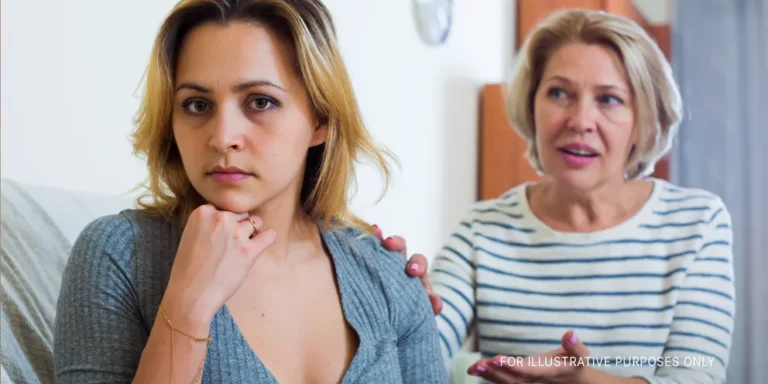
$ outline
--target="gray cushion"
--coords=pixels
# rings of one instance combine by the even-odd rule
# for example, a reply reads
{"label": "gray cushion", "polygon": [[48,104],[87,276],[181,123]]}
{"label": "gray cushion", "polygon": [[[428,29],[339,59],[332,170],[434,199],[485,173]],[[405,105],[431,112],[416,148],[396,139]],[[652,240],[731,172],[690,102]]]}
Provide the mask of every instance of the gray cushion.
{"label": "gray cushion", "polygon": [[53,383],[53,361],[52,354],[55,311],[63,270],[71,248],[68,241],[38,204],[24,192],[23,188],[13,181],[3,180],[1,186],[0,269],[2,273],[1,286],[0,330],[2,334],[0,349],[3,373],[14,383]]}

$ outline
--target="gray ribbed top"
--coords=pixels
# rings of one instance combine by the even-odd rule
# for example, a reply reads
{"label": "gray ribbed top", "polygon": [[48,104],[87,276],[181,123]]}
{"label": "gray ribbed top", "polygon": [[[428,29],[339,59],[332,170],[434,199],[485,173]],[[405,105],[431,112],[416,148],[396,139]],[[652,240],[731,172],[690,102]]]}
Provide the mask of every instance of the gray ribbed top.
{"label": "gray ribbed top", "polygon": [[[167,284],[183,228],[168,221],[129,210],[95,220],[84,229],[75,243],[63,277],[57,312],[54,340],[54,365],[57,383],[129,383],[132,379]],[[357,238],[361,233],[353,228],[322,232],[322,237],[334,263],[344,315],[359,336],[360,345],[341,383],[448,383],[447,375],[442,360],[437,328],[428,298],[418,279],[409,278],[405,273],[405,261],[400,254],[387,251],[372,237]],[[203,383],[276,383],[275,379],[252,351],[225,306],[216,313],[209,330],[213,337],[207,355],[203,377]]]}

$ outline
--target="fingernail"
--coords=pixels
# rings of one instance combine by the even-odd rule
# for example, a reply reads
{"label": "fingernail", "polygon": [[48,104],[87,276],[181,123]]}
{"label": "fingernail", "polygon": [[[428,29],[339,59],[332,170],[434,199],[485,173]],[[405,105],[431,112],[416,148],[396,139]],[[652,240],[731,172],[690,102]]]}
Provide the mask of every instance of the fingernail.
{"label": "fingernail", "polygon": [[419,267],[418,264],[412,263],[409,267],[410,270],[414,271],[418,271]]}
{"label": "fingernail", "polygon": [[497,367],[501,367],[501,363],[499,361],[493,360],[492,359],[491,364]]}
{"label": "fingernail", "polygon": [[579,341],[578,337],[577,337],[575,332],[574,331],[569,339],[569,343],[570,345],[574,345]]}
{"label": "fingernail", "polygon": [[487,369],[483,366],[479,365],[481,366],[477,366],[476,369],[478,372],[482,373],[486,372]]}
{"label": "fingernail", "polygon": [[385,241],[389,241],[393,240],[393,237],[389,236],[391,237],[387,237],[385,240]]}

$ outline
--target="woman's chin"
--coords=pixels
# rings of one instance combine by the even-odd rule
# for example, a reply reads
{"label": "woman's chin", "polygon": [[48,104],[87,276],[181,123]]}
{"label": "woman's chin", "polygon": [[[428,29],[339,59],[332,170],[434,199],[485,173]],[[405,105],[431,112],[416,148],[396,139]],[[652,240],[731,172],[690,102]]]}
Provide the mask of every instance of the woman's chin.
{"label": "woman's chin", "polygon": [[256,209],[259,204],[252,196],[246,196],[231,194],[219,194],[206,200],[220,210],[236,213],[247,213]]}

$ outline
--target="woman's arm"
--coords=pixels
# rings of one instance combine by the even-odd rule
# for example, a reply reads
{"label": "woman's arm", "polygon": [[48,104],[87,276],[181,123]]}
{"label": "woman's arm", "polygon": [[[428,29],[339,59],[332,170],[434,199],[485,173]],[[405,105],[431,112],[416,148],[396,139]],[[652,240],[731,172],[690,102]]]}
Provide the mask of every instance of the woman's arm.
{"label": "woman's arm", "polygon": [[[422,255],[416,254],[408,261],[406,273],[410,276],[419,277],[424,288],[428,294],[434,313],[438,315],[437,319],[441,345],[445,362],[449,364],[455,353],[460,350],[465,341],[474,317],[475,296],[474,291],[476,265],[474,259],[472,240],[472,222],[474,215],[474,209],[462,219],[443,248],[439,251],[427,276],[428,268],[427,261]],[[406,247],[405,240],[398,236],[391,237],[384,239],[381,230],[375,226],[375,233],[387,250],[400,252],[406,256]]]}
{"label": "woman's arm", "polygon": [[[133,260],[134,240],[130,221],[118,215],[99,219],[87,226],[74,244],[62,281],[62,286],[57,305],[54,342],[55,379],[57,383],[129,383],[134,381],[144,383],[168,383],[170,379],[171,356],[170,329],[160,313],[149,333],[140,313]],[[174,334],[174,364],[176,380],[190,383],[205,355],[206,342],[194,342],[179,334]],[[169,317],[176,317],[177,327],[202,335],[208,335],[208,324],[205,320],[197,322],[182,318],[178,301],[167,294],[163,301]]]}
{"label": "woman's arm", "polygon": [[[160,305],[161,310],[152,325],[145,324],[140,312],[139,287],[149,289],[157,276],[143,276],[147,268],[139,270],[136,261],[145,248],[137,249],[136,244],[163,240],[155,238],[158,228],[144,227],[140,236],[133,232],[133,222],[122,216],[111,216],[97,220],[85,229],[74,246],[64,274],[57,312],[54,353],[54,360],[57,382],[66,383],[110,382],[115,383],[135,381],[144,383],[191,382],[199,373],[207,351],[207,342],[192,339],[206,337],[214,315],[240,286],[257,257],[275,241],[274,230],[260,231],[261,220],[247,215],[221,211],[210,205],[202,205],[193,211],[184,229],[173,263],[167,287]],[[149,258],[149,262],[164,262]],[[134,281],[142,277],[149,281]]]}
{"label": "woman's arm", "polygon": [[436,255],[429,273],[429,279],[435,292],[441,299],[443,306],[437,320],[445,360],[449,361],[462,347],[473,323],[475,310],[475,278],[476,268],[472,240],[472,213],[469,213],[460,223],[445,245]]}
{"label": "woman's arm", "polygon": [[669,335],[663,355],[670,364],[659,367],[653,377],[644,377],[650,384],[725,383],[734,324],[735,308],[735,293],[733,263],[731,216],[721,200],[717,198],[717,203],[713,205],[707,229],[703,236],[703,244],[696,257],[688,267],[685,279],[679,289],[679,293]]}
{"label": "woman's arm", "polygon": [[418,308],[411,308],[411,319],[406,326],[400,328],[397,345],[403,383],[448,383],[448,374],[441,356],[440,345],[435,319],[428,301],[418,304]]}
{"label": "woman's arm", "polygon": [[376,251],[370,259],[377,264],[376,269],[387,299],[387,303],[389,320],[397,337],[397,346],[401,383],[440,384],[448,383],[448,375],[441,352],[440,337],[432,308],[426,292],[420,281],[407,276],[403,271],[406,263],[402,257],[394,252],[390,252],[374,244]]}
{"label": "woman's arm", "polygon": [[130,223],[122,217],[111,216],[96,220],[85,228],[74,244],[63,275],[61,289],[57,304],[54,337],[54,354],[55,382],[60,383],[129,383],[133,378],[136,367],[148,336],[147,330],[142,322],[135,287],[131,279],[133,272],[129,257],[133,251],[133,242]]}
{"label": "woman's arm", "polygon": [[[191,303],[184,303],[180,299],[185,295],[174,292],[166,292],[160,307],[165,311],[165,315],[161,312],[157,315],[148,340],[142,354],[133,382],[140,383],[190,382],[195,383],[202,379],[203,368],[207,353],[208,341],[204,340],[209,334],[210,324],[213,319],[202,310],[191,309],[197,304]],[[184,335],[179,330],[189,335]]]}
{"label": "woman's arm", "polygon": [[581,382],[585,384],[617,383],[684,384],[725,383],[735,315],[735,294],[733,264],[731,218],[727,209],[719,198],[717,203],[713,205],[703,243],[696,257],[688,267],[685,278],[679,289],[679,294],[665,349],[661,357],[665,364],[658,367],[654,375],[637,378],[620,378],[592,369],[586,371]]}

